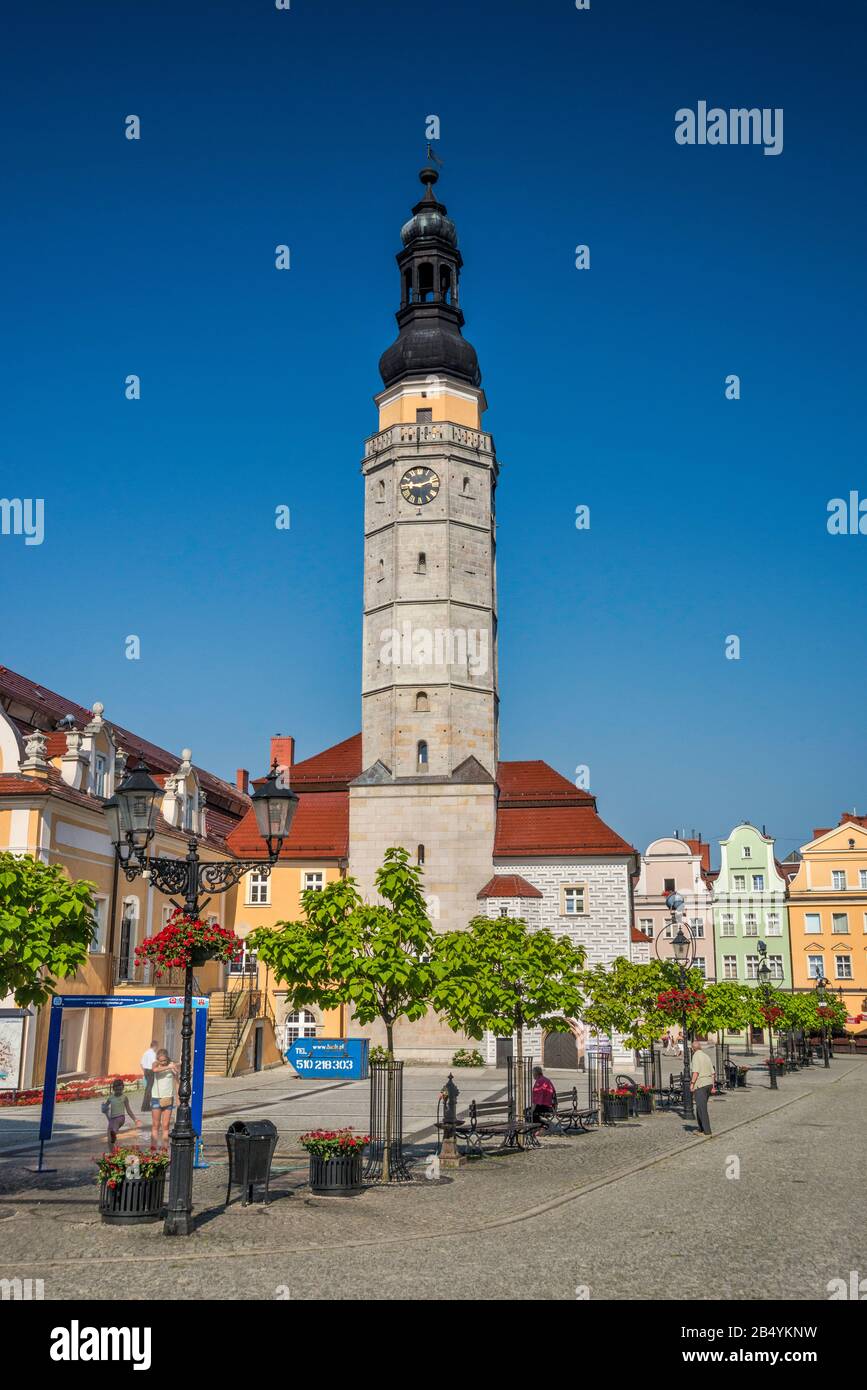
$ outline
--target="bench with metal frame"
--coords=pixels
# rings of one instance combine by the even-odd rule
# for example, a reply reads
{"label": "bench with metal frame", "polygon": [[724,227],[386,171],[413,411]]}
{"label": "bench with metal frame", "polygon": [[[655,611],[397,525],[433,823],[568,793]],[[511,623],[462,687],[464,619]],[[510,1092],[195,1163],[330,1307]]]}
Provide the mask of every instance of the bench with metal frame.
{"label": "bench with metal frame", "polygon": [[509,1100],[493,1101],[478,1101],[474,1099],[470,1103],[467,1116],[459,1120],[454,1131],[456,1139],[463,1138],[469,1151],[483,1152],[482,1143],[487,1138],[502,1138],[502,1149],[517,1147],[519,1136],[525,1137],[531,1147],[539,1147],[536,1134],[546,1127],[541,1123],[526,1119],[518,1121]]}
{"label": "bench with metal frame", "polygon": [[599,1116],[597,1109],[590,1107],[579,1107],[577,1086],[573,1086],[569,1092],[558,1092],[553,1121],[567,1132],[575,1132],[579,1130],[589,1134],[588,1124],[598,1126]]}

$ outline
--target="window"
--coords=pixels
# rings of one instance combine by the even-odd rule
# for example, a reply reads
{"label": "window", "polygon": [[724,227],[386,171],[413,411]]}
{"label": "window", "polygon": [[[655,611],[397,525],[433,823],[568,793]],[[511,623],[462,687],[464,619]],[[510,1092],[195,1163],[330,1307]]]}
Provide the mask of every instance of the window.
{"label": "window", "polygon": [[736,955],[723,955],[723,978],[727,980],[737,980],[738,976],[737,959]]}
{"label": "window", "polygon": [[769,936],[782,936],[781,927],[780,914],[776,912],[769,912],[766,916],[766,934]]}
{"label": "window", "polygon": [[664,892],[667,894],[675,892],[675,878],[666,878],[664,881]]}
{"label": "window", "polygon": [[417,762],[419,770],[426,769],[428,765],[428,744],[424,741],[420,741],[417,746]]}
{"label": "window", "polygon": [[470,496],[470,477],[465,475],[463,479],[462,490],[463,496]]}
{"label": "window", "polygon": [[384,569],[384,561],[381,557],[378,562],[377,571],[377,582],[382,582],[385,576]]}
{"label": "window", "polygon": [[652,940],[653,935],[653,918],[643,918],[639,920],[639,930],[646,936]]}
{"label": "window", "polygon": [[96,754],[94,767],[93,786],[93,794],[99,797],[104,797],[107,795],[106,784],[106,759],[104,755],[100,754]]}
{"label": "window", "polygon": [[168,904],[161,907],[161,925],[164,929],[168,924],[175,910],[172,905]]}
{"label": "window", "polygon": [[501,918],[509,918],[509,911],[508,907],[500,907],[498,911],[498,916]]}
{"label": "window", "polygon": [[292,1043],[299,1038],[316,1038],[316,1018],[310,1010],[300,1009],[287,1014],[284,1025],[284,1050],[288,1050]]}
{"label": "window", "polygon": [[818,979],[824,976],[825,972],[823,955],[815,954],[810,954],[807,958],[807,974],[809,979]]}
{"label": "window", "polygon": [[665,925],[663,932],[663,936],[665,940],[672,940],[674,933],[670,922]]}
{"label": "window", "polygon": [[845,890],[847,886],[846,879],[846,875],[845,871],[840,871],[836,870],[832,872],[832,886],[834,890]]}
{"label": "window", "polygon": [[765,887],[765,878],[764,874],[753,874],[752,879],[753,891],[758,892],[763,892]]}
{"label": "window", "polygon": [[821,934],[822,929],[821,924],[821,914],[817,913],[805,913],[805,934]]}
{"label": "window", "polygon": [[700,972],[703,979],[706,979],[706,958],[702,956],[696,956],[693,962],[693,964]]}
{"label": "window", "polygon": [[270,902],[269,887],[269,879],[267,875],[258,871],[251,871],[248,876],[247,883],[247,905],[266,905]]}
{"label": "window", "polygon": [[104,897],[96,897],[94,901],[93,926],[92,940],[89,949],[92,954],[104,954],[106,947],[106,931],[108,904],[108,899]]}
{"label": "window", "polygon": [[325,885],[325,876],[324,871],[320,870],[303,872],[303,891],[310,891],[314,890],[321,891]]}
{"label": "window", "polygon": [[867,889],[867,869],[861,869],[859,872],[859,887],[862,889]]}
{"label": "window", "polygon": [[852,959],[851,955],[845,954],[840,954],[835,957],[835,970],[837,979],[846,980],[852,979]]}
{"label": "window", "polygon": [[758,928],[757,915],[753,912],[745,912],[743,920],[743,930],[745,936],[756,937],[758,934]]}
{"label": "window", "polygon": [[421,691],[416,694],[415,706],[416,712],[427,712],[429,709],[429,700],[426,692]]}
{"label": "window", "polygon": [[385,483],[384,479],[380,479],[376,491],[376,501],[381,504],[385,502],[386,496]]}
{"label": "window", "polygon": [[749,954],[745,957],[746,980],[756,980],[758,976],[759,957],[757,955]]}
{"label": "window", "polygon": [[586,913],[586,894],[584,885],[564,885],[561,889],[561,915],[582,915]]}
{"label": "window", "polygon": [[699,939],[704,937],[704,924],[702,920],[695,918],[690,923],[690,930],[694,938]]}
{"label": "window", "polygon": [[734,914],[730,912],[724,912],[720,914],[720,935],[723,937],[735,937],[735,921]]}
{"label": "window", "polygon": [[420,575],[426,575],[426,552],[419,552],[417,564],[417,573]]}
{"label": "window", "polygon": [[746,877],[742,874],[735,874],[733,879],[734,885],[734,891],[745,891],[746,883]]}
{"label": "window", "polygon": [[832,932],[849,934],[849,924],[848,913],[838,913],[832,913]]}
{"label": "window", "polygon": [[255,950],[244,943],[240,953],[229,962],[229,975],[234,976],[257,975],[258,970],[257,957]]}
{"label": "window", "polygon": [[425,848],[424,844],[419,844],[417,847],[417,864],[421,866],[425,865]]}
{"label": "window", "polygon": [[422,424],[432,422],[432,408],[416,408],[416,422]]}
{"label": "window", "polygon": [[748,845],[743,845],[741,853],[744,860],[751,859],[751,847]]}
{"label": "window", "polygon": [[782,956],[774,955],[767,956],[770,973],[770,979],[778,981],[782,981],[783,977],[783,960]]}
{"label": "window", "polygon": [[182,802],[182,826],[185,831],[193,831],[193,811],[194,805],[192,796],[187,796]]}

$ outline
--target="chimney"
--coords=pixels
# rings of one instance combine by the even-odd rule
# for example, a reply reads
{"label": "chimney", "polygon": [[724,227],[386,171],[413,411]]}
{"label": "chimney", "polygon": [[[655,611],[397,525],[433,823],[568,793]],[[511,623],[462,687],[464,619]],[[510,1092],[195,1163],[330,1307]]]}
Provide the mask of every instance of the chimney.
{"label": "chimney", "polygon": [[249,773],[247,769],[239,768],[236,772],[236,790],[247,795],[249,787]]}
{"label": "chimney", "polygon": [[278,767],[291,769],[294,764],[294,758],[295,742],[294,737],[276,735],[271,738],[271,764],[275,759]]}

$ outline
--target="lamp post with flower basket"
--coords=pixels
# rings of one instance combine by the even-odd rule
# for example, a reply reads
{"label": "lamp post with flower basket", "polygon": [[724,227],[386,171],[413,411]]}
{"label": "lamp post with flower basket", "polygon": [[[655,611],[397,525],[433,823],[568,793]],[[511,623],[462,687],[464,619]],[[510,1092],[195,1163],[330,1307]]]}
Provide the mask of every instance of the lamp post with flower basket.
{"label": "lamp post with flower basket", "polygon": [[817,978],[815,984],[817,1003],[816,1011],[821,1021],[822,1033],[822,1046],[823,1064],[825,1068],[830,1068],[830,1062],[827,1029],[828,1020],[833,1016],[833,1011],[827,1006],[827,990],[828,982],[827,978],[820,974]]}
{"label": "lamp post with flower basket", "polygon": [[[171,899],[177,911],[164,929],[137,948],[138,957],[153,959],[159,971],[173,966],[185,969],[177,1116],[171,1134],[168,1208],[164,1229],[166,1235],[189,1235],[192,1230],[192,1188],[195,1139],[190,1102],[192,1088],[193,968],[209,959],[232,960],[243,944],[232,932],[200,920],[201,895],[228,892],[251,868],[267,876],[277,859],[283,842],[289,832],[298,801],[274,763],[268,776],[257,786],[252,798],[258,829],[268,848],[268,860],[200,861],[196,834],[189,837],[186,859],[169,859],[150,855],[149,846],[155,835],[157,806],[163,791],[151,777],[146,763],[141,759],[104,807],[118,863],[130,882],[140,876]],[[173,893],[183,898],[183,904],[174,902]]]}
{"label": "lamp post with flower basket", "polygon": [[[671,915],[670,929],[677,927],[676,933],[670,940],[672,954],[680,972],[680,989],[666,991],[658,996],[657,1007],[663,1012],[680,1018],[683,1035],[683,1061],[682,1084],[684,1117],[689,1118],[694,1117],[694,1107],[691,1087],[691,1057],[689,1041],[689,1014],[698,1011],[704,1003],[704,996],[687,987],[687,973],[695,956],[695,942],[691,933],[678,923],[678,915],[684,905],[684,899],[678,892],[672,892],[666,898],[666,905]],[[660,936],[655,945],[658,957],[662,960],[668,959],[660,952]]]}
{"label": "lamp post with flower basket", "polygon": [[771,1089],[778,1089],[778,1072],[777,1061],[774,1050],[773,1031],[774,1024],[782,1018],[783,1011],[772,1003],[771,972],[767,962],[767,944],[763,941],[757,941],[757,947],[760,957],[760,961],[757,971],[757,977],[763,996],[763,1003],[761,1007],[761,1013],[768,1029],[768,1066]]}

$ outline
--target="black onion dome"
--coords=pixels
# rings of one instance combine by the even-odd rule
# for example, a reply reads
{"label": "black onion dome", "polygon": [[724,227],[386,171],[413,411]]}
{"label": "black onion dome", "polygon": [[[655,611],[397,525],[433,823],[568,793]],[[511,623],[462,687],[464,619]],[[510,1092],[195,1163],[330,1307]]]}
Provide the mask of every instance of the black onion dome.
{"label": "black onion dome", "polygon": [[433,187],[440,176],[429,160],[418,176],[425,187],[425,194],[412,210],[413,215],[401,230],[402,250],[396,258],[401,271],[401,306],[396,316],[399,328],[398,338],[382,355],[379,366],[383,382],[387,388],[406,377],[441,372],[479,386],[481,375],[475,350],[462,336],[463,315],[459,307],[458,290],[462,259],[458,249],[456,225],[447,215],[447,208],[435,198]]}

